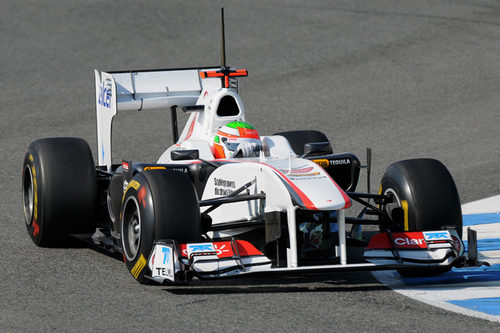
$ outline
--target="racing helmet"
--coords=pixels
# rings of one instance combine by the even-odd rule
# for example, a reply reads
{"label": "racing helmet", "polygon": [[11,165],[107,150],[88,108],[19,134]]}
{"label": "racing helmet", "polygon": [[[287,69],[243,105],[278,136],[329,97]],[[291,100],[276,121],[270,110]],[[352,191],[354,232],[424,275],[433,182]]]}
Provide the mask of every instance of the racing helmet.
{"label": "racing helmet", "polygon": [[219,128],[214,138],[213,147],[213,151],[215,159],[238,157],[251,157],[258,156],[260,151],[262,148],[262,144],[257,131],[251,124],[241,121],[233,121]]}

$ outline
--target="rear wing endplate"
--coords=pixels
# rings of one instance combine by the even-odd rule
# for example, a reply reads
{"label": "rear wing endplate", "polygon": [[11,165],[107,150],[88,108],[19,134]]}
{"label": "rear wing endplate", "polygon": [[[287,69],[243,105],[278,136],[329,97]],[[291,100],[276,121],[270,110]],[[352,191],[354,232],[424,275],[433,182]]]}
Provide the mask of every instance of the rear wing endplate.
{"label": "rear wing endplate", "polygon": [[111,133],[113,117],[119,112],[124,111],[139,111],[157,109],[169,109],[175,106],[179,107],[196,105],[202,91],[217,90],[221,88],[221,80],[217,78],[206,78],[202,80],[199,72],[218,69],[216,66],[207,68],[174,69],[160,70],[131,71],[111,72],[100,72],[95,69],[95,99],[97,122],[98,166],[106,166],[110,172],[112,163],[112,146]]}

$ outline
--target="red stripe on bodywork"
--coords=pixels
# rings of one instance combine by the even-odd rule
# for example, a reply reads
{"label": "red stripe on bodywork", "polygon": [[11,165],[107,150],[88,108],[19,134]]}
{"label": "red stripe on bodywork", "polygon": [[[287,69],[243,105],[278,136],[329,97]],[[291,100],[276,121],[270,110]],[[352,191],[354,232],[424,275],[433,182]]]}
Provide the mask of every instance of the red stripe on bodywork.
{"label": "red stripe on bodywork", "polygon": [[192,122],[191,121],[190,127],[187,134],[186,138],[183,140],[186,140],[190,138],[193,132],[194,126],[196,122],[197,116],[199,114],[195,114],[195,115]]}
{"label": "red stripe on bodywork", "polygon": [[311,210],[318,210],[311,200],[287,177],[277,169],[267,164],[258,162],[253,162],[256,163],[266,165],[276,172],[279,176],[281,176],[283,180],[285,180],[288,185],[292,188],[302,201],[305,207]]}
{"label": "red stripe on bodywork", "polygon": [[341,209],[345,209],[348,208],[352,205],[352,201],[344,191],[333,179],[324,169],[322,170],[334,184],[337,188],[338,190],[341,194],[345,202],[345,204],[343,208]]}

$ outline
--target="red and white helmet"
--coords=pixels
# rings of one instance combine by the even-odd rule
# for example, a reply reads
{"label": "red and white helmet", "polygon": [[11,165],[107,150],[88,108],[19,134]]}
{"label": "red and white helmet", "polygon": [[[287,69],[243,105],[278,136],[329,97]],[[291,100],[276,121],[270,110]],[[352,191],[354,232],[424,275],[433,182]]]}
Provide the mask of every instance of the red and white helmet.
{"label": "red and white helmet", "polygon": [[233,121],[219,128],[214,138],[213,148],[213,152],[216,159],[238,157],[248,157],[259,156],[259,153],[262,148],[262,144],[257,131],[252,125],[246,122],[238,121]]}

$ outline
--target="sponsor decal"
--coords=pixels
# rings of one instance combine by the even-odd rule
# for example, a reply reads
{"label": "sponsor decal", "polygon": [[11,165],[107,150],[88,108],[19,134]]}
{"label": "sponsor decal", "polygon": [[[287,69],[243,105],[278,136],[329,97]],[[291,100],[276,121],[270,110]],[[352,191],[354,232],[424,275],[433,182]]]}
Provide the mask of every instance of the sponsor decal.
{"label": "sponsor decal", "polygon": [[[223,241],[219,242],[208,243],[188,244],[180,244],[179,247],[180,251],[184,257],[189,257],[190,252],[188,251],[188,247],[193,246],[202,253],[206,253],[208,252],[211,254],[215,253],[219,259],[226,258],[230,258],[234,256],[234,254],[231,243],[230,241]],[[247,256],[262,255],[262,253],[255,248],[252,244],[246,241],[236,240],[236,245],[240,256]]]}
{"label": "sponsor decal", "polygon": [[[427,249],[427,245],[424,238],[422,232],[404,232],[402,233],[392,233],[392,235],[396,248],[401,249]],[[387,233],[380,233],[374,235],[370,241],[367,250],[374,249],[391,249],[391,244]]]}
{"label": "sponsor decal", "polygon": [[33,235],[34,237],[38,236],[39,232],[39,226],[36,220],[34,218],[32,223],[33,225]]}
{"label": "sponsor decal", "polygon": [[[139,183],[135,180],[131,180],[130,182],[124,181],[124,182],[123,186],[124,190],[122,198],[122,203],[125,197],[126,192],[131,188],[135,189],[137,191],[141,184]],[[121,219],[121,216],[120,217]]]}
{"label": "sponsor decal", "polygon": [[124,172],[130,171],[129,170],[129,163],[127,162],[122,162],[122,168]]}
{"label": "sponsor decal", "polygon": [[174,282],[174,272],[175,274],[174,265],[173,249],[165,245],[156,245],[154,250],[154,254],[152,258],[152,277],[156,277],[164,279],[168,279]]}
{"label": "sponsor decal", "polygon": [[325,159],[318,159],[314,160],[311,160],[314,162],[324,168],[326,168],[330,166],[329,160]]}
{"label": "sponsor decal", "polygon": [[330,159],[329,164],[333,166],[340,165],[347,165],[351,164],[350,160],[348,159],[341,159],[337,160],[331,160]]}
{"label": "sponsor decal", "polygon": [[194,244],[187,244],[187,250],[188,254],[194,253],[207,252],[215,252],[215,249],[213,243],[196,243]]}
{"label": "sponsor decal", "polygon": [[145,266],[146,265],[146,261],[145,257],[141,254],[140,258],[138,260],[131,270],[131,274],[133,275],[136,280]]}
{"label": "sponsor decal", "polygon": [[236,185],[235,181],[222,179],[220,178],[214,178],[214,186],[215,184],[214,193],[216,195],[223,195],[221,196],[229,195],[235,188],[236,190]]}
{"label": "sponsor decal", "polygon": [[101,84],[99,92],[98,100],[98,104],[106,108],[110,108],[111,103],[112,91],[112,81],[109,79],[105,79]]}
{"label": "sponsor decal", "polygon": [[[300,174],[293,174],[287,175],[292,178],[295,177],[302,177],[311,176],[315,176],[319,175],[319,172],[312,172],[314,173]],[[321,178],[325,178],[327,177],[323,177]]]}
{"label": "sponsor decal", "polygon": [[138,192],[137,195],[140,205],[141,203],[145,209],[146,206],[146,202],[145,198],[146,194],[146,189],[145,187],[141,187]]}
{"label": "sponsor decal", "polygon": [[132,180],[128,183],[127,187],[127,191],[130,188],[134,188],[137,192],[138,188],[142,185],[135,180]]}
{"label": "sponsor decal", "polygon": [[240,136],[244,137],[257,138],[258,138],[258,135],[257,130],[253,129],[246,128],[240,127],[238,129]]}
{"label": "sponsor decal", "polygon": [[186,248],[187,252],[188,259],[198,260],[194,258],[196,257],[203,256],[204,258],[209,259],[218,259],[213,243],[193,243],[191,244],[187,244]]}
{"label": "sponsor decal", "polygon": [[281,169],[280,171],[285,173],[294,174],[308,173],[309,172],[314,169],[312,168],[314,167],[300,167],[298,168],[294,168],[290,170],[285,170]]}
{"label": "sponsor decal", "polygon": [[161,166],[148,166],[144,168],[145,171],[152,170],[166,169],[165,167]]}
{"label": "sponsor decal", "polygon": [[447,231],[424,232],[423,233],[424,237],[426,241],[442,241],[451,240],[451,237],[449,231],[445,230]]}
{"label": "sponsor decal", "polygon": [[[201,244],[186,244],[188,245],[181,244],[181,251],[184,256],[189,256],[189,254],[193,252],[188,250],[191,246],[196,245],[195,250],[199,250],[199,252],[215,252],[219,258],[228,256],[232,256],[233,254],[231,247],[230,242],[217,242],[215,243],[204,243],[200,248],[199,245]],[[207,245],[209,246],[204,246]]]}
{"label": "sponsor decal", "polygon": [[394,243],[399,246],[414,245],[424,245],[425,243],[424,239],[416,239],[405,237],[399,237],[401,238],[396,238],[394,239]]}
{"label": "sponsor decal", "polygon": [[294,168],[290,170],[282,169],[280,169],[280,171],[290,177],[297,177],[312,176],[319,175],[319,172],[310,172],[315,168],[313,167],[309,167],[303,166],[298,168]]}
{"label": "sponsor decal", "polygon": [[186,173],[187,175],[188,171],[188,168],[169,168],[168,170],[172,171],[176,171]]}

